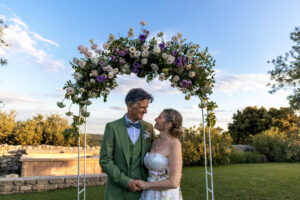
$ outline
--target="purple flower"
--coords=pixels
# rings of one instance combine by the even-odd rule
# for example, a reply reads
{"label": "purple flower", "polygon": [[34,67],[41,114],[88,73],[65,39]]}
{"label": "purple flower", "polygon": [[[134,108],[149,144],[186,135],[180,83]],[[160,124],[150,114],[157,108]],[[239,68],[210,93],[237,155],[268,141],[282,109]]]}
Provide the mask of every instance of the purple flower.
{"label": "purple flower", "polygon": [[161,43],[160,42],[159,46],[162,52],[165,48],[165,44]]}
{"label": "purple flower", "polygon": [[100,83],[105,82],[106,78],[105,76],[101,75],[99,76],[97,76],[96,81]]}
{"label": "purple flower", "polygon": [[177,55],[177,52],[174,50],[172,50],[172,55],[175,56]]}
{"label": "purple flower", "polygon": [[183,59],[183,63],[186,64],[188,63],[188,60],[185,56]]}
{"label": "purple flower", "polygon": [[187,88],[191,86],[192,84],[192,82],[191,81],[183,80],[179,85],[181,86],[179,87],[183,87]]}
{"label": "purple flower", "polygon": [[142,42],[144,42],[146,40],[146,36],[144,34],[140,34],[139,36],[139,40]]}
{"label": "purple flower", "polygon": [[104,62],[102,61],[100,61],[100,66],[103,66],[104,64]]}
{"label": "purple flower", "polygon": [[126,55],[128,53],[128,49],[126,48],[123,50],[125,53]]}
{"label": "purple flower", "polygon": [[143,29],[143,33],[147,36],[151,33],[146,29]]}
{"label": "purple flower", "polygon": [[139,70],[136,68],[132,68],[132,72],[136,74],[138,74]]}
{"label": "purple flower", "polygon": [[123,50],[119,51],[119,55],[123,57],[124,57],[126,53],[124,52],[126,51],[121,51]]}
{"label": "purple flower", "polygon": [[180,55],[177,59],[176,57],[175,63],[178,67],[182,67],[183,63],[182,62],[182,58]]}
{"label": "purple flower", "polygon": [[119,65],[120,63],[121,65],[126,63],[126,61],[122,59],[119,61]]}
{"label": "purple flower", "polygon": [[114,48],[114,52],[117,53],[119,53],[119,49],[118,48]]}
{"label": "purple flower", "polygon": [[112,61],[114,61],[116,58],[116,56],[112,55],[110,56]]}
{"label": "purple flower", "polygon": [[137,69],[140,65],[140,63],[138,62],[136,62],[132,65],[134,66],[132,67]]}

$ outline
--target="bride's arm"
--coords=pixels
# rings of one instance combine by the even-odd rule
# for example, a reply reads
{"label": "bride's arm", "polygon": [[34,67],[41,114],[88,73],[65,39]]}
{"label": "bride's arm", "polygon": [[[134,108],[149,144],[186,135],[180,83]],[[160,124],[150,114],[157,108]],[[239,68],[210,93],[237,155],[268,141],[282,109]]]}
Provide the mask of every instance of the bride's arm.
{"label": "bride's arm", "polygon": [[180,184],[182,168],[182,155],[181,146],[180,142],[176,142],[171,145],[170,149],[169,160],[169,178],[166,180],[154,182],[144,182],[142,185],[142,189],[160,190],[173,189],[177,188]]}

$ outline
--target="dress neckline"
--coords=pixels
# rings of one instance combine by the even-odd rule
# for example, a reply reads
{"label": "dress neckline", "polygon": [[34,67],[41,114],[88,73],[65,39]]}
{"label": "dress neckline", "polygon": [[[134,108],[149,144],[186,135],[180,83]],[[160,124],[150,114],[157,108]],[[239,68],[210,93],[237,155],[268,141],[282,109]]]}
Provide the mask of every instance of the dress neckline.
{"label": "dress neckline", "polygon": [[155,154],[161,155],[163,157],[167,159],[169,158],[160,153],[153,153],[147,152],[148,155]]}

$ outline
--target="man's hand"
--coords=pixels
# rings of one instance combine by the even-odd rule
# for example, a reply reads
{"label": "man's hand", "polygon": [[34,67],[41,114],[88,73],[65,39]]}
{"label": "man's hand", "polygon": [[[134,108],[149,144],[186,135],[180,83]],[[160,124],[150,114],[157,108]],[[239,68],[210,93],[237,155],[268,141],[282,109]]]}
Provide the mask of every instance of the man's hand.
{"label": "man's hand", "polygon": [[137,185],[137,181],[133,179],[131,179],[127,187],[131,192],[135,192],[140,191],[140,189]]}
{"label": "man's hand", "polygon": [[138,187],[142,190],[148,189],[149,185],[150,184],[142,180],[136,180],[137,184]]}

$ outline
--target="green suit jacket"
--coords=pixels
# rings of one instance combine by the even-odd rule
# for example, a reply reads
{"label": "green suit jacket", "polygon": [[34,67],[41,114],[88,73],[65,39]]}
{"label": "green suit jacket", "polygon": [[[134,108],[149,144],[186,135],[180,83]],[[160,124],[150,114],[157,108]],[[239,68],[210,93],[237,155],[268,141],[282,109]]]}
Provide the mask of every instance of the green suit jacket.
{"label": "green suit jacket", "polygon": [[[99,161],[103,171],[108,175],[106,186],[105,195],[105,200],[123,200],[126,194],[128,184],[131,178],[129,175],[130,174],[129,169],[129,155],[130,157],[129,147],[128,134],[125,117],[106,124],[103,140],[100,153],[100,161]],[[142,177],[145,181],[147,177],[147,171],[144,166],[143,162],[145,154],[150,151],[151,146],[153,141],[155,137],[155,133],[152,124],[146,122],[141,119],[140,125],[142,144],[141,157],[142,155],[141,163],[142,173]]]}

